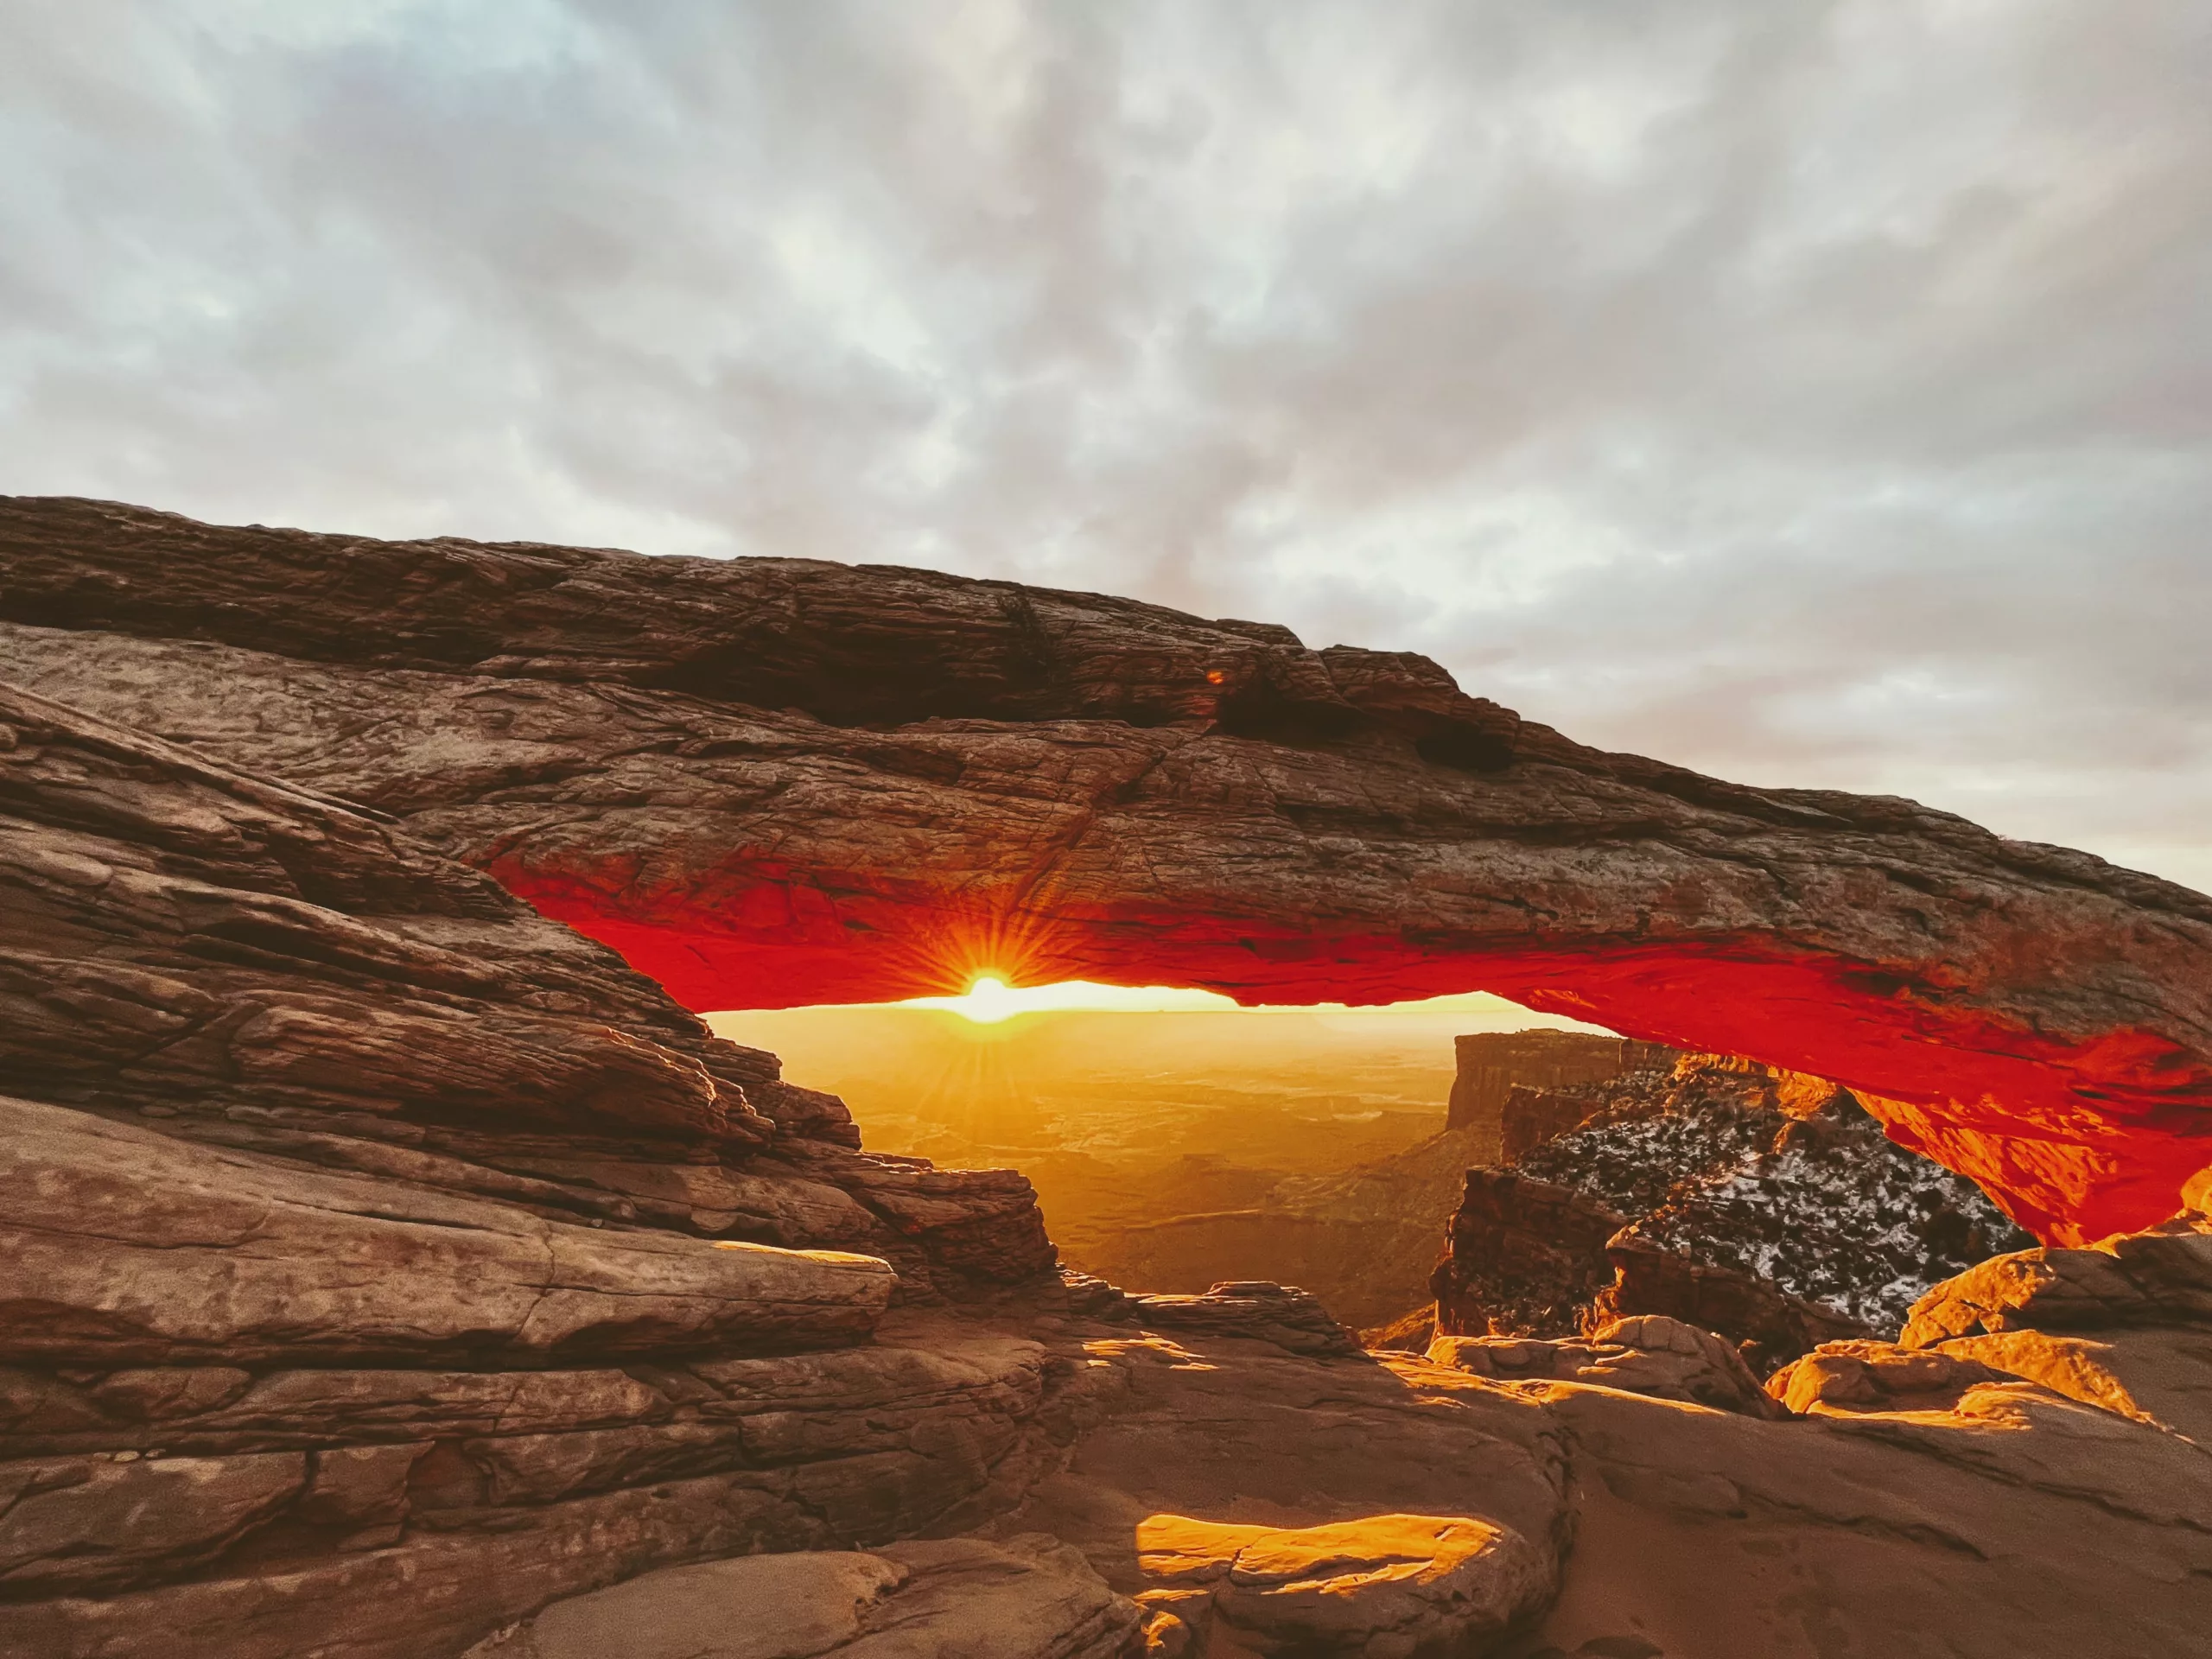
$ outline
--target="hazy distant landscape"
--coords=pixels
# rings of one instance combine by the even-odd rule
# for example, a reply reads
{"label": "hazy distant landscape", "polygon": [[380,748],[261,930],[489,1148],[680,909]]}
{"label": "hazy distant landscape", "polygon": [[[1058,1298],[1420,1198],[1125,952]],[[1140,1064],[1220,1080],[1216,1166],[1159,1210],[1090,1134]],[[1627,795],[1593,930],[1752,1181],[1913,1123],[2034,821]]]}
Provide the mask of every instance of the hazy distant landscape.
{"label": "hazy distant landscape", "polygon": [[1332,1174],[1411,1147],[1442,1129],[1454,1071],[1452,1037],[1466,1032],[1566,1024],[1492,997],[1472,995],[1385,1009],[1131,1013],[1080,1010],[1020,1014],[998,1024],[977,1024],[953,1012],[894,1005],[714,1014],[708,1021],[720,1035],[781,1055],[790,1081],[842,1095],[855,1113],[869,1150],[926,1157],[948,1166],[1017,1166],[1037,1185],[1050,1232],[1070,1265],[1080,1268],[1105,1239],[1133,1225],[1250,1205],[1287,1176]]}

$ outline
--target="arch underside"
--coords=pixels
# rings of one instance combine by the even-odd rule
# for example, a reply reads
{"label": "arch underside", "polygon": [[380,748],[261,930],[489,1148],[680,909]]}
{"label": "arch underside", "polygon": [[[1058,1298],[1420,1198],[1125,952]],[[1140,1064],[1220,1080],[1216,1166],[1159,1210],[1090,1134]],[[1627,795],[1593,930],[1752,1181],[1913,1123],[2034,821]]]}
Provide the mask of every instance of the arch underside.
{"label": "arch underside", "polygon": [[33,690],[191,744],[208,757],[372,806],[623,955],[695,1010],[876,1001],[959,988],[972,972],[1205,987],[1248,1001],[1375,1002],[1478,989],[1676,1046],[1732,1052],[1832,1078],[1859,1091],[1898,1140],[1971,1176],[2045,1239],[2074,1242],[2159,1222],[2212,1154],[2212,899],[2079,854],[2005,842],[1956,818],[1892,798],[1741,788],[1636,757],[1599,753],[1459,691],[1433,664],[1389,653],[1307,650],[1281,630],[935,575],[770,561],[702,562],[450,543],[392,543],[216,527],[102,504],[0,500],[0,658]]}
{"label": "arch underside", "polygon": [[[1206,988],[1249,1002],[1370,1004],[1477,990],[1675,1047],[1738,1054],[1840,1081],[1855,1089],[1899,1142],[1976,1179],[2029,1229],[2051,1242],[2075,1243],[2153,1224],[2175,1211],[2181,1185],[2212,1160],[2201,1073],[2176,1046],[2139,1031],[2069,1041],[1974,1011],[1902,993],[1878,966],[1790,950],[1757,933],[1690,945],[1604,938],[1515,950],[1468,941],[1408,941],[1400,935],[1274,932],[1218,918],[1147,917],[1134,905],[1112,916],[1076,916],[1066,910],[986,918],[929,906],[906,916],[842,889],[845,923],[865,916],[860,939],[809,938],[811,930],[731,926],[712,912],[685,925],[676,905],[642,918],[583,885],[510,863],[492,872],[543,911],[606,943],[694,1009],[785,1007],[943,994],[988,967],[1040,984],[1061,979]],[[766,883],[752,895],[755,907],[784,892]]]}

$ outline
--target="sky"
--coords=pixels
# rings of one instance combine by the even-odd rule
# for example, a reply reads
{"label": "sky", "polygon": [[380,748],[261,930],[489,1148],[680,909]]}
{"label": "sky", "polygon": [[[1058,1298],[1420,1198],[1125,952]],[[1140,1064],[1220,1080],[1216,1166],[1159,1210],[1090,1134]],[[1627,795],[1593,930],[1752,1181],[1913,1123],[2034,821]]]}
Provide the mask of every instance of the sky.
{"label": "sky", "polygon": [[0,10],[0,491],[112,497],[226,522],[929,565],[1290,624],[1307,642],[1425,651],[1482,694],[1572,734],[1751,783],[1897,793],[2212,889],[2212,10],[2200,0],[1592,0],[799,4],[699,0],[9,0]]}

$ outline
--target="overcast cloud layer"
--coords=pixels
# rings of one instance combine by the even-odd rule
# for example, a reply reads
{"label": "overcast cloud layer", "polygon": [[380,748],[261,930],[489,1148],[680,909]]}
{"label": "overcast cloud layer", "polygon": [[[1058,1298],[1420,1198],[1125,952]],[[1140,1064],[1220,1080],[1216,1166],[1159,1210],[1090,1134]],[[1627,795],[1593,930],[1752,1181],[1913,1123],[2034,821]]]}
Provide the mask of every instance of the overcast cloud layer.
{"label": "overcast cloud layer", "polygon": [[759,4],[710,0],[7,0],[0,8],[0,490],[112,496],[219,520],[899,563],[1133,594],[1199,611],[1287,622],[1309,640],[1426,650],[1481,692],[1578,736],[1750,781],[1892,791],[2212,888],[2212,9],[2199,0],[1665,0],[1472,3]]}

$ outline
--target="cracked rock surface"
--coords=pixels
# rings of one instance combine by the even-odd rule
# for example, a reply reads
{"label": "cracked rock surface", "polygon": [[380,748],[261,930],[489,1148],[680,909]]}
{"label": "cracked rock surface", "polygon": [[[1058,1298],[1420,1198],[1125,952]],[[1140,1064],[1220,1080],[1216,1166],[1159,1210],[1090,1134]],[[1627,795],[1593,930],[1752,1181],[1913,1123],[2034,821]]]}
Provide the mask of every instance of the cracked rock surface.
{"label": "cracked rock surface", "polygon": [[468,1650],[470,1659],[1116,1659],[1129,1653],[1141,1615],[1136,1605],[1109,1590],[1079,1553],[1047,1536],[1030,1534],[989,1544],[965,1538],[892,1545],[873,1553],[816,1553],[755,1556],[667,1569],[563,1602]]}

